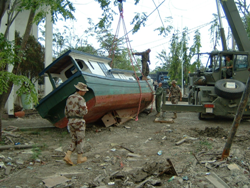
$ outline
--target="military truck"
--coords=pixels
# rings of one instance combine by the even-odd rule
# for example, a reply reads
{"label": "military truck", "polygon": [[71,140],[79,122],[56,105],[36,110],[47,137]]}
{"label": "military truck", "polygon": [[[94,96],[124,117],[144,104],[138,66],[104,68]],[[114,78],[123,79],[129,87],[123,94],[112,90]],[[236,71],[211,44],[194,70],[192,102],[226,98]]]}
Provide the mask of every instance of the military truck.
{"label": "military truck", "polygon": [[160,82],[162,83],[162,87],[167,90],[168,90],[170,86],[169,87],[170,78],[167,71],[158,71],[157,74],[157,82],[160,83]]}
{"label": "military truck", "polygon": [[[223,47],[224,51],[213,51],[209,53],[203,53],[197,54],[197,61],[206,62],[206,67],[204,71],[197,70],[199,71],[189,74],[189,86],[188,105],[162,105],[162,111],[188,111],[199,112],[199,119],[204,119],[209,117],[220,116],[233,115],[235,114],[242,95],[245,89],[245,84],[249,76],[248,68],[250,67],[250,61],[249,57],[250,47],[250,42],[248,38],[236,6],[233,0],[229,0],[225,1],[222,1],[221,4],[226,16],[239,50],[240,51],[232,51],[226,50],[225,43],[226,45],[225,39],[222,38]],[[231,75],[227,75],[227,79],[222,78],[222,72],[225,68],[226,56],[230,56],[233,62],[233,67],[231,71]],[[250,116],[250,100],[248,100],[243,117]]]}

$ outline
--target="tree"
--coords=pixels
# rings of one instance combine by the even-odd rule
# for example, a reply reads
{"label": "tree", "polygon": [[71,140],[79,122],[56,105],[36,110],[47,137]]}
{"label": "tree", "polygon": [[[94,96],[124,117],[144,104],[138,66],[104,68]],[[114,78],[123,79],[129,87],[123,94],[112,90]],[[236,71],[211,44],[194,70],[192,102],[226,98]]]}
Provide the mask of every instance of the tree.
{"label": "tree", "polygon": [[219,46],[219,43],[218,42],[221,36],[221,34],[219,28],[219,24],[218,19],[219,19],[217,14],[213,14],[214,18],[212,22],[210,23],[212,23],[209,30],[210,30],[210,32],[211,44],[212,42],[214,47],[213,49],[215,50],[218,44]]}
{"label": "tree", "polygon": [[[0,13],[0,23],[1,23],[4,13],[7,13],[7,20],[5,33],[0,35],[0,39],[2,48],[0,50],[0,76],[1,74],[0,82],[3,83],[0,87],[0,140],[1,138],[1,130],[2,124],[1,120],[4,109],[5,104],[8,98],[13,86],[13,84],[21,86],[18,92],[19,94],[25,92],[30,91],[32,96],[32,100],[36,103],[37,101],[36,92],[33,85],[27,77],[18,75],[20,69],[20,65],[24,56],[25,56],[24,52],[28,41],[31,29],[33,23],[39,23],[40,21],[44,21],[45,16],[49,12],[51,13],[53,22],[57,20],[60,14],[65,19],[74,19],[72,12],[75,10],[73,6],[70,1],[66,0],[14,0],[10,6],[10,1],[6,0],[0,0],[0,6],[1,4]],[[16,18],[19,13],[25,10],[30,10],[27,25],[24,34],[22,42],[20,46],[20,50],[14,49],[14,43],[7,40],[8,31],[11,25]],[[13,65],[12,73],[7,71],[9,65]],[[14,53],[15,50],[17,54]],[[7,8],[10,7],[10,9]]]}
{"label": "tree", "polygon": [[173,34],[171,39],[170,42],[171,43],[170,48],[169,58],[170,66],[169,73],[171,77],[172,80],[179,80],[181,73],[181,54],[181,43],[179,41],[179,34],[178,36],[179,31],[177,31],[176,34]]}
{"label": "tree", "polygon": [[[201,43],[200,33],[199,30],[196,30],[195,33],[193,41],[194,41],[194,44],[191,46],[190,51],[191,55],[190,53],[190,58],[194,56],[196,54],[200,53]],[[197,71],[195,70],[200,69],[201,65],[201,61],[197,58],[199,57],[197,57],[196,61],[191,65],[190,70],[192,72]]]}
{"label": "tree", "polygon": [[[25,54],[25,58],[21,60],[20,65],[20,67],[17,74],[20,75],[26,76],[32,83],[34,83],[38,80],[39,76],[39,74],[44,68],[45,49],[44,48],[37,40],[34,36],[29,36],[29,38],[24,52]],[[15,34],[15,46],[20,46],[22,42],[22,38],[20,36],[19,32],[16,31]],[[15,54],[18,54],[17,50],[16,52],[15,50]]]}

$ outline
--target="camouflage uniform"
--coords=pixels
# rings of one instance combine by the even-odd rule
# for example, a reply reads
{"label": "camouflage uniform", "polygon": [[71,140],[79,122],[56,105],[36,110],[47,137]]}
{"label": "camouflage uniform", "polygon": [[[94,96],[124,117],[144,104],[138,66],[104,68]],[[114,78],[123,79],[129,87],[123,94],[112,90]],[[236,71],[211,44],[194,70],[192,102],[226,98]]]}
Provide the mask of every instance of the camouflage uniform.
{"label": "camouflage uniform", "polygon": [[171,86],[170,90],[171,96],[171,103],[174,104],[178,104],[178,100],[180,95],[180,91],[181,91],[179,86],[176,85],[175,87]]}
{"label": "camouflage uniform", "polygon": [[[227,68],[222,68],[222,72],[223,78],[226,78],[227,77]],[[233,65],[233,61],[231,59],[230,61],[226,61],[226,67],[229,67]],[[229,71],[233,72],[232,71],[232,68],[229,68],[228,72]],[[231,73],[231,74],[232,74],[233,73]],[[231,77],[231,76],[230,75],[230,77]]]}
{"label": "camouflage uniform", "polygon": [[147,62],[151,63],[150,62],[149,58],[149,54],[146,50],[145,52],[142,52],[134,53],[134,55],[141,55],[142,59],[141,61],[142,63],[142,73],[146,78],[149,74],[149,67]]}
{"label": "camouflage uniform", "polygon": [[164,91],[165,90],[161,87],[159,87],[156,89],[156,93],[154,94],[156,94],[156,98],[155,102],[156,108],[157,113],[160,113],[161,109],[162,95]]}
{"label": "camouflage uniform", "polygon": [[84,98],[76,92],[76,93],[73,94],[69,96],[66,102],[65,112],[65,116],[69,119],[68,125],[70,130],[70,134],[72,139],[72,142],[68,150],[73,152],[76,148],[78,154],[83,154],[83,149],[84,143],[83,141],[85,137],[85,127],[86,129],[85,121],[83,118],[88,112],[87,106]]}

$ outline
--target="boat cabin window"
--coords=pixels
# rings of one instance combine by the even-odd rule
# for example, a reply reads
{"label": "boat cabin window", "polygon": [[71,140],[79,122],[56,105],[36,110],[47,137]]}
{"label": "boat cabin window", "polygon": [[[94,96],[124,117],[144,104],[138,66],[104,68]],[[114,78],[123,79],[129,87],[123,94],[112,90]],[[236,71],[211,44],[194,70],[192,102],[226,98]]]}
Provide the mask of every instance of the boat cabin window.
{"label": "boat cabin window", "polygon": [[98,62],[98,64],[102,70],[104,74],[108,77],[114,78],[113,74],[110,72],[108,70],[104,63]]}
{"label": "boat cabin window", "polygon": [[59,77],[53,77],[56,87],[60,86],[63,82],[61,78]]}
{"label": "boat cabin window", "polygon": [[234,70],[243,70],[248,68],[248,59],[247,55],[237,55],[235,58],[235,63]]}
{"label": "boat cabin window", "polygon": [[93,70],[94,68],[91,62],[89,61],[88,61],[90,65],[92,68]]}
{"label": "boat cabin window", "polygon": [[[69,69],[65,71],[65,75],[68,79],[69,78],[78,71],[76,67],[75,66],[75,65],[69,68]],[[83,67],[83,63],[85,63],[81,60],[77,60],[79,59],[76,60],[81,70]]]}

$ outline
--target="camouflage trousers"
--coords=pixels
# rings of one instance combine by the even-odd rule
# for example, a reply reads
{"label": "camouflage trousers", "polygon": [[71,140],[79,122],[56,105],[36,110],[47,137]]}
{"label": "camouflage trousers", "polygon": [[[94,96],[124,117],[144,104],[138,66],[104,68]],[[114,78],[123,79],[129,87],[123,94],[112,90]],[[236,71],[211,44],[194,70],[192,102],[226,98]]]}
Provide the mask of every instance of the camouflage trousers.
{"label": "camouflage trousers", "polygon": [[171,103],[174,104],[178,104],[178,98],[176,97],[172,97],[171,99]]}
{"label": "camouflage trousers", "polygon": [[147,77],[149,74],[149,67],[147,62],[143,62],[142,60],[142,74]]}
{"label": "camouflage trousers", "polygon": [[70,131],[70,133],[72,141],[70,145],[68,150],[73,152],[73,151],[77,150],[75,151],[79,154],[83,154],[83,150],[85,134],[85,122],[83,121],[80,121],[76,122],[69,122],[68,124]]}

